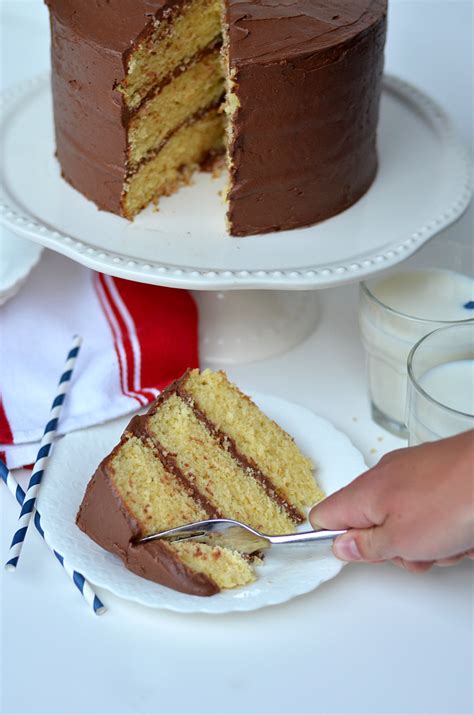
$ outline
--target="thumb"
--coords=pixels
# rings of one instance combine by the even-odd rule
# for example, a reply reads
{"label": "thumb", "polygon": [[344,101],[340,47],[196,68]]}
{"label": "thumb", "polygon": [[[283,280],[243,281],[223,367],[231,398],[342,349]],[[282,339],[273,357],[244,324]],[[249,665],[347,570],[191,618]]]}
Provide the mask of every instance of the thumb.
{"label": "thumb", "polygon": [[350,528],[365,529],[383,523],[386,515],[380,511],[379,502],[377,496],[380,489],[380,480],[375,479],[372,469],[357,478],[347,486],[341,489],[314,506],[309,513],[309,520],[314,529],[346,529]]}
{"label": "thumb", "polygon": [[344,561],[364,561],[371,562],[384,561],[392,558],[396,556],[388,531],[387,527],[383,525],[381,526],[375,526],[365,529],[351,529],[346,533],[336,538],[333,544],[333,552],[336,557]]}

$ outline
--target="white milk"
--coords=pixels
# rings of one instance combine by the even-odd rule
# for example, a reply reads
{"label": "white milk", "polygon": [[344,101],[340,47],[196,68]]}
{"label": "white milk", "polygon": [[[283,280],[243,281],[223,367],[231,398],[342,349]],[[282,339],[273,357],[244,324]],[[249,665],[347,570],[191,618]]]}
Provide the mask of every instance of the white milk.
{"label": "white milk", "polygon": [[368,354],[369,391],[373,407],[390,420],[401,426],[405,424],[407,365],[408,354],[415,343],[425,335],[446,323],[474,319],[474,311],[469,304],[474,300],[474,279],[453,271],[438,269],[423,269],[398,273],[383,279],[370,282],[368,286],[370,291],[383,305],[362,293],[359,317],[363,342]]}
{"label": "white milk", "polygon": [[430,369],[419,381],[420,385],[427,394],[435,400],[449,408],[470,415],[474,415],[474,360],[466,359],[439,365]]}
{"label": "white milk", "polygon": [[454,415],[449,410],[443,409],[435,405],[411,388],[411,407],[409,420],[410,444],[416,444],[450,436],[472,428],[474,421],[474,359],[463,359],[435,366],[428,370],[418,381],[421,388],[432,398],[446,407],[465,415]]}

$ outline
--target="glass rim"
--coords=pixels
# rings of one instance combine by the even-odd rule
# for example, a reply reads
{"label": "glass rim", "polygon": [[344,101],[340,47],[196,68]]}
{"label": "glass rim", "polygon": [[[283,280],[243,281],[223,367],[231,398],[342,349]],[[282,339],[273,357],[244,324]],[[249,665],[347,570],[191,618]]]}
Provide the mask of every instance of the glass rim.
{"label": "glass rim", "polygon": [[378,298],[370,289],[367,281],[361,281],[360,285],[362,291],[366,294],[368,298],[391,314],[415,323],[438,325],[442,326],[438,329],[442,329],[446,327],[462,325],[473,321],[472,317],[457,320],[449,319],[451,320],[430,319],[420,318],[398,310],[388,305]]}
{"label": "glass rim", "polygon": [[[458,416],[474,419],[474,413],[466,413],[446,405],[433,397],[420,385],[413,372],[413,359],[418,348],[428,339],[440,332],[459,327],[459,324],[453,323],[453,324],[441,327],[432,331],[421,338],[411,349],[407,361],[407,374],[410,382],[415,390],[423,397],[435,406],[440,407],[449,412]],[[474,318],[467,321],[462,321],[463,324],[472,324],[474,327]]]}

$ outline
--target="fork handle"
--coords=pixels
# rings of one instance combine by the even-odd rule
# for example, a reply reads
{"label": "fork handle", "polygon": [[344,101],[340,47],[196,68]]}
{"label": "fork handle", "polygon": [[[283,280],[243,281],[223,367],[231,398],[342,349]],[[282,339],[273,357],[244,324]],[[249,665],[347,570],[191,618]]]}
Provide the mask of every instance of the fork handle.
{"label": "fork handle", "polygon": [[308,531],[287,535],[265,536],[273,545],[296,544],[301,544],[335,539],[338,536],[344,534],[348,530],[321,530],[317,531]]}

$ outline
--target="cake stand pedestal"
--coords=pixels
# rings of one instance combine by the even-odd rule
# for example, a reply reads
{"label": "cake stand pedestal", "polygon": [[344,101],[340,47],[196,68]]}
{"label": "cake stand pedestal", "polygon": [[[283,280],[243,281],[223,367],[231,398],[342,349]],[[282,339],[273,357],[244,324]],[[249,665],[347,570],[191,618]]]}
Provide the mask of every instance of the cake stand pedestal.
{"label": "cake stand pedestal", "polygon": [[393,77],[385,77],[378,136],[379,168],[375,181],[365,195],[352,207],[331,219],[306,228],[238,239],[227,236],[220,192],[226,182],[202,173],[195,176],[193,184],[160,201],[159,211],[148,208],[132,222],[99,210],[62,180],[55,153],[50,76],[37,77],[0,94],[0,222],[18,234],[61,253],[97,271],[134,281],[195,291],[201,314],[201,343],[205,361],[224,365],[266,358],[286,351],[306,337],[318,324],[317,289],[359,281],[400,263],[463,213],[472,196],[470,160],[446,115],[431,99],[407,83]]}
{"label": "cake stand pedestal", "polygon": [[199,307],[200,319],[200,352],[203,363],[225,366],[256,361],[279,355],[291,349],[311,334],[317,325],[320,313],[318,295],[316,291],[303,292],[250,290],[248,291],[218,291],[212,292],[194,291],[193,295]]}

